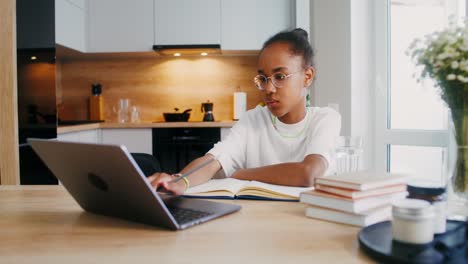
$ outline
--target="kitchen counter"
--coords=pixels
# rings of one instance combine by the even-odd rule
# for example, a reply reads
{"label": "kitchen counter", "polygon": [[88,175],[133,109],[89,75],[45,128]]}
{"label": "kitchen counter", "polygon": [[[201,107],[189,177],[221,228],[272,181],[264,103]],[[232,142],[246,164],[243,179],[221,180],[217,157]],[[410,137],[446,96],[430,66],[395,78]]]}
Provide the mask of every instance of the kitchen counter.
{"label": "kitchen counter", "polygon": [[118,128],[165,128],[188,127],[212,127],[229,128],[233,126],[237,121],[216,121],[214,122],[151,122],[129,123],[115,123],[111,122],[97,123],[87,124],[58,126],[57,130],[57,134],[61,134],[66,133],[82,131],[95,129]]}

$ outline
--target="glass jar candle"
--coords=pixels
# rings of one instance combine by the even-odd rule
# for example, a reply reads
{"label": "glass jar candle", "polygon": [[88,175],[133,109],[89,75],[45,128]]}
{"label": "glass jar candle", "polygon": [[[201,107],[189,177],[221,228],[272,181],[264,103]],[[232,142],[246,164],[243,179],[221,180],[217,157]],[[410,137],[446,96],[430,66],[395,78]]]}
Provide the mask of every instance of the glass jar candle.
{"label": "glass jar candle", "polygon": [[425,244],[431,242],[433,239],[434,234],[433,227],[434,211],[432,205],[427,201],[416,199],[403,199],[394,202],[392,208],[392,229],[393,239],[400,242],[415,244]]}
{"label": "glass jar candle", "polygon": [[407,198],[415,199],[419,199],[427,201],[433,205],[435,214],[434,219],[434,234],[440,234],[445,233],[446,229],[447,202],[446,191],[446,187],[434,186],[428,184],[424,185],[420,183],[409,183],[407,189],[409,194]]}

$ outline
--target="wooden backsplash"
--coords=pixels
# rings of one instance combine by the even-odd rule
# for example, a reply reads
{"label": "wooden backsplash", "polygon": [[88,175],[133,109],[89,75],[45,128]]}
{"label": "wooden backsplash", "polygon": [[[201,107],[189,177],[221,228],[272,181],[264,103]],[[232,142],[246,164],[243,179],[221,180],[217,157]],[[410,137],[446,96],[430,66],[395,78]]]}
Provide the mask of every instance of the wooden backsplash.
{"label": "wooden backsplash", "polygon": [[[18,121],[20,125],[25,125],[32,120],[28,120],[30,115],[28,112],[29,105],[35,105],[37,108],[37,112],[46,115],[54,115],[56,111],[55,108],[56,100],[55,96],[56,78],[55,80],[56,72],[55,64],[42,62],[34,63],[18,60],[17,76],[18,76],[17,82],[18,110]],[[43,122],[43,120],[39,120],[39,122]]]}
{"label": "wooden backsplash", "polygon": [[257,71],[257,56],[216,56],[208,57],[168,58],[155,57],[133,58],[114,58],[76,59],[58,60],[57,67],[57,98],[59,118],[63,120],[80,119],[88,119],[88,99],[91,94],[91,83],[101,83],[103,92],[105,121],[116,121],[116,114],[112,111],[120,98],[129,98],[131,104],[139,107],[142,121],[163,121],[162,112],[173,112],[175,106],[182,111],[189,108],[193,109],[189,121],[201,121],[203,117],[201,110],[201,103],[209,100],[214,103],[213,113],[216,120],[233,120],[233,94],[238,88],[242,91],[247,93],[247,109],[254,108],[262,99],[261,93],[254,87],[252,80]]}

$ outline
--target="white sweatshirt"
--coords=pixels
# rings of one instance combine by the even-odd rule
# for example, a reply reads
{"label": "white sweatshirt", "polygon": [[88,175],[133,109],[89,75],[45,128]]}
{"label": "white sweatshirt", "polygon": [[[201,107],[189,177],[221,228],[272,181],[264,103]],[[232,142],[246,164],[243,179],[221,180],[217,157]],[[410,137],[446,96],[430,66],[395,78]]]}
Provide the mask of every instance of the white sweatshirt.
{"label": "white sweatshirt", "polygon": [[317,154],[323,156],[328,162],[329,166],[325,175],[330,174],[334,168],[334,163],[332,159],[335,142],[340,133],[341,125],[341,118],[340,114],[331,108],[308,107],[305,118],[299,122],[294,124],[286,124],[281,122],[271,114],[267,107],[258,106],[254,109],[247,111],[235,125],[231,129],[229,134],[224,140],[217,143],[208,153],[214,155],[220,163],[226,176],[229,177],[238,169],[253,168],[288,162],[301,162],[308,154]]}

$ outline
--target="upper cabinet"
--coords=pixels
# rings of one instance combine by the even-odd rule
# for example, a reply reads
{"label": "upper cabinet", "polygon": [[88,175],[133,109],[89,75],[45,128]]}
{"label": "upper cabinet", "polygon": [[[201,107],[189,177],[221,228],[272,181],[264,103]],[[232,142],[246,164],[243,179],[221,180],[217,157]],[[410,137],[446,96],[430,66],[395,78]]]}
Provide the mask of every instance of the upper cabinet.
{"label": "upper cabinet", "polygon": [[123,52],[146,51],[152,50],[153,42],[153,0],[140,0],[136,1],[122,0],[92,0],[88,2],[87,33],[87,52]]}
{"label": "upper cabinet", "polygon": [[[224,50],[257,50],[261,49],[263,42],[276,33],[283,30],[290,29],[296,26],[295,18],[296,16],[296,0],[238,0],[234,1],[230,0],[222,0],[221,5],[221,48]],[[302,10],[308,14],[309,10]]]}
{"label": "upper cabinet", "polygon": [[85,6],[85,0],[55,0],[55,43],[83,52],[87,51],[86,50],[85,17],[86,4]]}
{"label": "upper cabinet", "polygon": [[17,0],[16,3],[17,47],[19,49],[30,49],[55,48],[55,31],[54,24],[55,26],[54,7],[54,0],[32,1],[34,0]]}
{"label": "upper cabinet", "polygon": [[264,41],[274,34],[282,30],[293,28],[302,24],[308,26],[309,8],[309,0],[156,0],[56,0],[56,33],[57,43],[80,51],[91,52],[132,52],[151,51],[154,45],[188,45],[221,44],[221,50],[259,50]]}
{"label": "upper cabinet", "polygon": [[[154,44],[159,45],[176,45],[199,44],[220,44],[221,40],[221,0],[155,0],[154,5]],[[237,1],[233,1],[234,7]]]}

